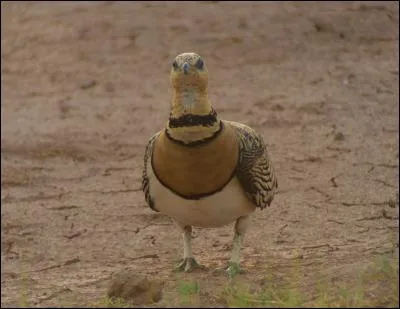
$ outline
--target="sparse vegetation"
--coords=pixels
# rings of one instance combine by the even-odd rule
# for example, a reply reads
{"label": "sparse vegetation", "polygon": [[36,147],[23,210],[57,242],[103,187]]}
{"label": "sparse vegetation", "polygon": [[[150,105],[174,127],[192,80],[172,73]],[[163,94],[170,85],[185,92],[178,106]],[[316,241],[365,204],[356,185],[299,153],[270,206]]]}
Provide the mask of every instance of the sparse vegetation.
{"label": "sparse vegetation", "polygon": [[395,258],[381,257],[376,263],[358,276],[355,283],[351,283],[333,288],[329,288],[326,281],[317,288],[317,296],[310,300],[306,299],[305,295],[301,292],[300,288],[285,288],[277,289],[274,284],[269,285],[260,292],[252,293],[250,286],[243,286],[229,287],[225,288],[221,296],[226,302],[228,307],[292,307],[376,307],[398,307],[399,303],[399,266],[398,262]]}
{"label": "sparse vegetation", "polygon": [[100,301],[99,304],[93,304],[94,306],[98,305],[97,306],[109,308],[129,308],[130,306],[130,304],[128,302],[121,298],[113,298],[106,297]]}
{"label": "sparse vegetation", "polygon": [[189,305],[195,304],[199,301],[200,283],[196,281],[192,282],[188,281],[182,281],[178,283],[178,291],[180,298],[180,303],[182,307],[191,306]]}
{"label": "sparse vegetation", "polygon": [[18,300],[18,306],[22,308],[30,307],[29,306],[29,302],[27,293],[29,282],[28,284],[28,279],[26,275],[23,271],[21,274],[20,287],[20,296]]}
{"label": "sparse vegetation", "polygon": [[[236,308],[250,308],[257,307],[272,308],[276,307],[285,308],[306,307],[325,308],[331,307],[335,308],[344,307],[350,308],[371,307],[383,307],[387,308],[398,307],[399,303],[399,262],[395,257],[381,256],[373,264],[362,271],[351,282],[332,285],[326,280],[319,278],[314,279],[319,281],[316,285],[316,292],[312,295],[308,295],[299,287],[282,287],[271,281],[265,288],[258,287],[253,283],[248,283],[229,281],[225,285],[213,291],[211,296],[209,291],[203,293],[201,283],[197,281],[185,280],[178,281],[174,291],[165,291],[169,295],[157,303],[146,306],[153,307],[212,307],[211,299],[223,307]],[[105,297],[89,305],[93,307],[124,308],[135,307],[128,301],[121,298]],[[30,303],[27,293],[28,278],[21,274],[20,296],[18,303],[18,307],[29,307]],[[293,281],[299,270],[295,270],[293,278],[287,278],[287,281]],[[69,307],[81,304],[62,304]]]}
{"label": "sparse vegetation", "polygon": [[[280,307],[284,308],[307,307],[323,308],[332,307],[336,308],[343,307],[397,307],[399,302],[399,267],[398,260],[392,257],[380,257],[375,263],[357,276],[354,281],[333,286],[325,280],[321,280],[317,285],[314,295],[310,296],[305,293],[298,287],[280,287],[272,282],[261,290],[253,284],[237,283],[228,283],[213,295],[203,292],[199,281],[179,281],[175,293],[169,293],[170,297],[150,307],[176,306],[181,307],[195,307],[199,306],[210,307],[208,303],[212,296],[221,306],[232,308],[243,308],[262,307],[267,308]],[[98,305],[105,305],[109,307],[125,307],[129,305],[123,300],[103,300]]]}

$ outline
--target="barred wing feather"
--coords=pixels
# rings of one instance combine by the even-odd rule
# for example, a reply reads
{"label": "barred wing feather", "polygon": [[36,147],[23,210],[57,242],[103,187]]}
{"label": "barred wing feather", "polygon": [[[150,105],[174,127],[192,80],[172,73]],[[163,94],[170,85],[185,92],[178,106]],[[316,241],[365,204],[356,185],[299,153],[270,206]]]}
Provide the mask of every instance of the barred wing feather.
{"label": "barred wing feather", "polygon": [[270,205],[273,199],[278,186],[277,178],[268,153],[267,147],[262,138],[262,137],[249,127],[239,123],[233,122],[228,122],[235,127],[239,141],[239,161],[236,172],[236,175],[248,198],[258,207],[262,209]]}

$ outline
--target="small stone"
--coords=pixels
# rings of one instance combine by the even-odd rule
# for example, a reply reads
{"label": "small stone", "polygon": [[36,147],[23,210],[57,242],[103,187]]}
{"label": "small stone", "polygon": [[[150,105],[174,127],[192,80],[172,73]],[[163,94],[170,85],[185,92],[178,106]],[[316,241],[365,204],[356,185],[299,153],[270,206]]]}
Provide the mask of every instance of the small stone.
{"label": "small stone", "polygon": [[389,199],[388,203],[389,207],[394,208],[396,207],[396,201],[393,199]]}
{"label": "small stone", "polygon": [[283,106],[279,104],[276,104],[272,106],[271,109],[271,110],[276,111],[283,111],[284,109],[284,107]]}
{"label": "small stone", "polygon": [[150,280],[147,278],[139,275],[134,271],[128,271],[124,270],[114,275],[112,279],[107,293],[108,297],[113,298],[121,298],[135,305],[138,305],[154,303],[160,301],[162,298],[162,293],[163,283],[158,281]]}
{"label": "small stone", "polygon": [[93,87],[97,85],[97,81],[93,80],[89,80],[81,84],[80,88],[83,89],[88,89]]}
{"label": "small stone", "polygon": [[334,140],[339,141],[343,141],[345,138],[343,133],[339,132],[335,134]]}

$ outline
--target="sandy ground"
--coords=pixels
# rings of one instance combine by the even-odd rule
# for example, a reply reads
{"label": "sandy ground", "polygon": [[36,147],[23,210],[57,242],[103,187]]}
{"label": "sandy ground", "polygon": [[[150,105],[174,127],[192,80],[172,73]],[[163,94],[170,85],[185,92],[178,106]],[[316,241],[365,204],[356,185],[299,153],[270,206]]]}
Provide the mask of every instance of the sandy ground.
{"label": "sandy ground", "polygon": [[140,185],[144,148],[148,138],[165,124],[169,111],[169,71],[173,58],[181,52],[194,51],[205,57],[210,75],[210,97],[221,118],[247,123],[260,132],[268,143],[279,180],[280,189],[271,207],[255,213],[242,250],[243,281],[261,286],[268,275],[269,281],[283,282],[296,262],[301,272],[298,283],[312,295],[316,277],[334,284],[353,280],[359,271],[381,256],[398,252],[399,121],[398,2],[291,3],[173,2],[121,3],[107,2],[1,3],[2,98],[1,105],[1,306],[15,306],[24,301],[35,306],[61,306],[88,305],[105,296],[110,274],[125,268],[165,281],[165,293],[172,293],[180,280],[198,280],[204,287],[201,302],[203,306],[217,305],[212,293],[222,287],[227,280],[225,275],[213,271],[227,262],[230,254],[232,226],[216,229],[195,230],[193,243],[195,257],[210,270],[198,273],[174,274],[172,265],[182,254],[181,236],[168,217],[151,211],[145,204]]}

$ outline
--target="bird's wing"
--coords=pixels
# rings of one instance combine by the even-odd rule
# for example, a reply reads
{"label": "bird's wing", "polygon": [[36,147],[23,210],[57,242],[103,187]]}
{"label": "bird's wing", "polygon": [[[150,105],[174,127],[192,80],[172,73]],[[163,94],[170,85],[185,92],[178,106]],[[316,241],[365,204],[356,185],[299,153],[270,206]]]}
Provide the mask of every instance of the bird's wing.
{"label": "bird's wing", "polygon": [[238,179],[247,196],[256,206],[262,209],[271,204],[278,186],[277,178],[268,153],[267,147],[261,136],[248,126],[234,122],[229,122],[236,130],[237,135],[239,142],[239,160],[236,172],[236,176]]}
{"label": "bird's wing", "polygon": [[149,184],[149,180],[148,176],[147,171],[148,160],[151,160],[152,155],[154,147],[154,143],[160,132],[158,132],[152,136],[149,140],[146,147],[144,158],[144,166],[142,174],[142,189],[145,195],[145,200],[152,210],[157,211],[154,207],[154,202],[151,197],[150,193]]}

